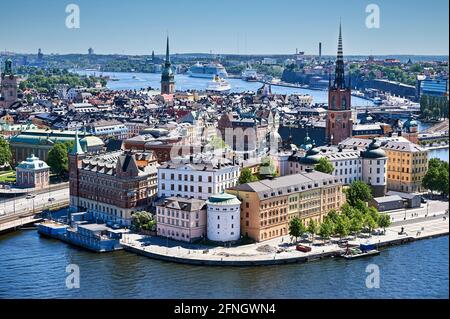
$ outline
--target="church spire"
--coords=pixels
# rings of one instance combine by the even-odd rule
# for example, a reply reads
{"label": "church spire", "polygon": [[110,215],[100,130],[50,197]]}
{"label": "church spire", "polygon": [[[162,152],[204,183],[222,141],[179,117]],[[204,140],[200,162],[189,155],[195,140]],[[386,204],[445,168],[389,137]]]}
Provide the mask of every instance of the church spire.
{"label": "church spire", "polygon": [[78,129],[77,127],[75,138],[74,145],[70,153],[70,155],[83,155],[84,153],[81,146],[79,139],[78,133]]}
{"label": "church spire", "polygon": [[334,87],[338,89],[344,89],[345,87],[345,75],[343,51],[342,30],[342,26],[340,22],[339,31],[338,48],[336,64]]}
{"label": "church spire", "polygon": [[166,66],[170,65],[170,55],[169,51],[170,53],[169,48],[169,36],[167,36],[166,54],[166,58],[165,62]]}

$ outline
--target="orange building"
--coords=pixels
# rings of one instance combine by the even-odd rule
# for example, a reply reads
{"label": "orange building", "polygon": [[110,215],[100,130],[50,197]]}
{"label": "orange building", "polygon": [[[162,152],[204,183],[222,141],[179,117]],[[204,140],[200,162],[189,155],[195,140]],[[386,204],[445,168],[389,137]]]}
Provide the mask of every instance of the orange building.
{"label": "orange building", "polygon": [[311,219],[321,223],[330,210],[339,210],[346,199],[342,191],[342,186],[337,177],[319,172],[313,171],[300,174],[290,175],[241,185],[227,190],[226,192],[237,196],[241,201],[241,234],[259,242],[282,236],[289,235],[289,221],[295,217],[299,217],[307,226]]}

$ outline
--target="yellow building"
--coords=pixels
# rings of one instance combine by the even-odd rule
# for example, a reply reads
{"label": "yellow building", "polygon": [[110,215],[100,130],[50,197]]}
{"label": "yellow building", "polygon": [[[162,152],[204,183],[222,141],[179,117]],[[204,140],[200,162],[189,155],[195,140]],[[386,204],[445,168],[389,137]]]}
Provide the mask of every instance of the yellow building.
{"label": "yellow building", "polygon": [[226,191],[237,196],[241,201],[241,234],[257,241],[264,241],[289,234],[289,221],[295,217],[299,217],[307,225],[313,219],[320,223],[331,209],[339,210],[345,200],[342,190],[342,185],[337,178],[331,175],[314,171],[300,174],[291,175],[240,185]]}
{"label": "yellow building", "polygon": [[397,191],[411,193],[424,191],[421,184],[428,168],[428,151],[425,149],[404,139],[401,139],[397,141],[389,141],[383,148],[386,152],[388,158],[387,169],[387,189]]}

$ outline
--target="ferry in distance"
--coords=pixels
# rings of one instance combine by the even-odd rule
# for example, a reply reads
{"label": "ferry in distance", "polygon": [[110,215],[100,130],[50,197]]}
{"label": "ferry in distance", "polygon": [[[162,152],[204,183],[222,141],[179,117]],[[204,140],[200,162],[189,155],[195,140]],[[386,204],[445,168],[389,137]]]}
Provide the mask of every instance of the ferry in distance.
{"label": "ferry in distance", "polygon": [[247,66],[245,70],[243,71],[241,76],[243,80],[250,82],[254,82],[258,81],[258,77],[257,72],[256,70],[252,68],[250,64],[247,64]]}
{"label": "ferry in distance", "polygon": [[221,78],[228,78],[228,74],[225,68],[221,64],[217,63],[202,64],[198,62],[198,63],[194,65],[189,69],[188,73],[191,77],[200,78],[210,78],[216,75],[217,75]]}
{"label": "ferry in distance", "polygon": [[217,75],[215,75],[213,79],[213,80],[208,83],[207,91],[217,93],[229,93],[231,89],[231,87],[229,83],[225,80],[221,78]]}

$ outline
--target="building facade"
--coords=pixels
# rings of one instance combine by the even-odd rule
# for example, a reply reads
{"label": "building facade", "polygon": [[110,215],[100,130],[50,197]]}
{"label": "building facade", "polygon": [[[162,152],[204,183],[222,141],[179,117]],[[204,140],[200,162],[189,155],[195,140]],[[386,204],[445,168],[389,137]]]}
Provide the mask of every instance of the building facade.
{"label": "building facade", "polygon": [[340,209],[345,200],[342,190],[342,185],[336,177],[318,172],[308,172],[292,175],[240,185],[228,190],[227,193],[236,195],[241,202],[241,234],[257,241],[264,241],[289,234],[289,222],[293,217],[298,217],[307,225],[311,219],[321,223],[329,211]]}
{"label": "building facade", "polygon": [[24,161],[19,164],[16,168],[16,186],[23,188],[28,188],[43,189],[49,186],[49,182],[50,170],[49,166],[43,161],[33,155],[32,155]]}
{"label": "building facade", "polygon": [[383,146],[388,158],[387,165],[387,186],[388,190],[411,193],[419,192],[426,191],[422,186],[422,181],[428,169],[428,151],[421,147],[408,141],[392,141]]}
{"label": "building facade", "polygon": [[240,239],[241,234],[240,231],[240,207],[241,203],[235,195],[224,193],[211,196],[206,203],[207,207],[207,238],[212,241],[219,242],[232,242]]}
{"label": "building facade", "polygon": [[222,158],[204,159],[195,159],[192,157],[189,159],[181,159],[168,162],[158,167],[158,197],[172,197],[177,195],[187,198],[193,198],[207,200],[211,195],[222,193],[228,188],[234,187],[238,180],[241,169],[230,160]]}
{"label": "building facade", "polygon": [[172,197],[162,199],[157,202],[156,207],[157,231],[158,236],[160,236],[176,240],[188,242],[194,242],[202,239],[206,237],[206,228],[207,224],[206,213],[206,208],[205,201],[191,198]]}
{"label": "building facade", "polygon": [[[33,154],[35,155],[44,161],[47,161],[48,157],[48,152],[51,150],[55,143],[73,142],[75,141],[76,131],[70,131],[48,130],[42,129],[28,129],[10,138],[10,142],[11,150],[13,155],[14,163],[18,163],[24,160],[28,157]],[[81,137],[80,144],[84,152],[93,153],[99,153],[104,147],[104,142],[99,138],[86,133],[80,133]]]}
{"label": "building facade", "polygon": [[[400,137],[394,137],[380,138],[379,143],[387,158],[386,168],[387,190],[403,192],[408,193],[412,193],[425,191],[422,187],[422,181],[428,169],[428,151],[416,144],[412,143],[401,135]],[[362,149],[368,148],[371,142],[365,139],[351,138],[344,141],[341,145],[347,148],[354,148]]]}
{"label": "building facade", "polygon": [[157,162],[151,153],[134,153],[121,151],[94,155],[87,155],[82,149],[77,135],[73,150],[69,153],[69,169],[70,203],[71,209],[76,211],[80,210],[93,213],[94,218],[104,221],[113,221],[127,226],[131,224],[132,214],[138,211],[148,210],[153,200],[156,196],[157,186]]}

